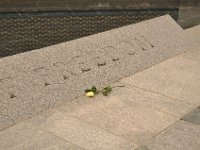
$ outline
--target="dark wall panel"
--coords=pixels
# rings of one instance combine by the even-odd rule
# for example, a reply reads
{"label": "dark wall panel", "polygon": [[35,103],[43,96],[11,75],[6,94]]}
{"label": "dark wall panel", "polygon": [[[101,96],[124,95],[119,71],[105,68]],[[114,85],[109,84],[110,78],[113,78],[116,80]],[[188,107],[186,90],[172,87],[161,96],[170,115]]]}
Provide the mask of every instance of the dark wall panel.
{"label": "dark wall panel", "polygon": [[185,6],[189,7],[194,6],[198,6],[200,2],[199,0],[6,0],[1,0],[0,3],[0,12],[31,12],[52,11],[63,11],[92,10],[114,10],[135,9],[147,9],[164,8],[166,9],[177,8],[181,6]]}
{"label": "dark wall panel", "polygon": [[[140,10],[118,11],[104,11],[70,12],[48,13],[24,13],[19,17],[16,13],[12,14],[5,14],[0,16],[0,46],[3,47],[2,52],[0,47],[0,57],[4,57],[6,56],[24,52],[59,43],[64,42],[85,36],[109,30],[115,28],[134,23],[153,18],[161,15],[170,14],[176,20],[178,16],[178,9],[167,9],[163,10],[157,9],[151,10]],[[10,51],[6,51],[7,48]]]}

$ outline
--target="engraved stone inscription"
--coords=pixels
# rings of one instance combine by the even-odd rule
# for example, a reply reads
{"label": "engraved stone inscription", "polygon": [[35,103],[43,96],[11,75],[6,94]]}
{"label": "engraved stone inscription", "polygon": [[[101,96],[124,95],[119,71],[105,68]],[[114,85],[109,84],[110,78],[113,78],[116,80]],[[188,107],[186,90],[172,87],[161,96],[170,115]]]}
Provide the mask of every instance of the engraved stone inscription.
{"label": "engraved stone inscription", "polygon": [[152,49],[154,47],[151,43],[151,42],[147,40],[147,38],[143,35],[138,35],[134,38],[135,40],[135,41],[142,49],[144,51]]}
{"label": "engraved stone inscription", "polygon": [[[179,46],[184,40],[179,27],[169,16],[164,16],[147,21],[134,25],[127,26],[84,38],[71,41],[31,52],[2,59],[0,59],[0,103],[5,103],[6,112],[0,110],[1,116],[7,116],[8,120],[12,117],[13,122],[30,117],[32,115],[45,109],[53,107],[58,103],[72,99],[83,94],[85,89],[94,85],[98,87],[101,87],[127,76],[133,74],[157,63],[180,53],[185,48]],[[6,126],[6,118],[4,118],[5,125],[0,126],[0,130]],[[13,111],[14,108],[19,111]],[[12,107],[8,104],[12,103]],[[152,43],[152,38],[154,42]]]}

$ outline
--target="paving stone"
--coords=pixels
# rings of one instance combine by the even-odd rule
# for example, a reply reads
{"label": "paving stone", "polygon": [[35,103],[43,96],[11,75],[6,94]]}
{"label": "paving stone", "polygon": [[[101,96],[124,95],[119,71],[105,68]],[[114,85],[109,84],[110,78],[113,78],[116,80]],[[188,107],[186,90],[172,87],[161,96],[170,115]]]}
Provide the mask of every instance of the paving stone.
{"label": "paving stone", "polygon": [[[199,65],[200,61],[200,57],[199,59],[200,53],[200,47],[197,48],[193,49],[192,49],[185,54],[184,55],[183,57],[188,60],[193,60],[193,64],[197,63],[195,64],[198,65]],[[197,65],[196,69],[198,72],[199,67]],[[193,70],[196,68],[192,68]]]}
{"label": "paving stone", "polygon": [[199,150],[200,148],[200,127],[199,125],[195,125],[184,121],[180,121],[178,122],[166,130],[164,131],[149,142],[149,144],[147,144],[147,147],[151,150]]}
{"label": "paving stone", "polygon": [[184,35],[187,37],[188,41],[188,45],[189,43],[192,47],[196,48],[194,47],[199,47],[200,45],[200,35],[199,37],[200,33],[200,25],[196,25],[198,26],[195,26],[186,30],[184,30]]}
{"label": "paving stone", "polygon": [[124,88],[122,88],[116,92],[112,93],[114,95],[111,97],[115,98],[115,97],[119,98],[125,102],[130,105],[132,102],[134,106],[135,103],[139,103],[143,105],[147,105],[147,106],[152,108],[166,113],[176,117],[180,117],[186,114],[192,110],[196,108],[196,106],[191,105],[168,97],[157,94],[139,89],[131,86],[126,85],[126,87]]}
{"label": "paving stone", "polygon": [[120,81],[129,84],[136,87],[162,94],[175,98],[190,104],[195,104],[193,105],[199,106],[200,102],[200,96],[199,92],[200,84],[200,75],[199,77],[200,71],[200,58],[199,60],[200,52],[199,54],[200,48],[197,48],[197,49],[189,51],[188,52],[168,60],[152,67]]}
{"label": "paving stone", "polygon": [[[97,126],[109,131],[126,139],[137,144],[140,144],[146,141],[154,135],[162,130],[171,124],[179,118],[177,118],[158,110],[161,109],[167,110],[168,106],[164,107],[165,103],[171,102],[167,98],[153,94],[143,92],[136,89],[132,90],[118,88],[117,90],[115,89],[109,97],[106,97],[99,95],[97,97],[90,99],[83,97],[73,100],[58,108],[67,115],[69,115],[84,121],[95,126]],[[182,105],[182,108],[188,110],[187,106]],[[155,102],[160,99],[163,102]],[[174,101],[171,101],[172,106],[173,105]],[[153,107],[154,104],[158,106]]]}
{"label": "paving stone", "polygon": [[118,150],[134,150],[137,146],[133,143],[129,142],[124,139],[109,132],[100,128],[90,125],[79,120],[75,118],[69,116],[57,110],[55,110],[50,113],[46,113],[38,117],[38,116],[31,121],[35,124],[34,125],[41,129],[43,129],[54,134],[59,137],[86,149],[91,150],[101,149],[104,150],[109,150],[113,149]]}
{"label": "paving stone", "polygon": [[[58,104],[64,101],[67,101],[83,94],[85,89],[90,87],[93,85],[100,87],[135,73],[162,61],[182,52],[188,47],[184,38],[182,29],[176,23],[173,19],[168,16],[164,16],[148,21],[142,22],[138,24],[127,26],[106,32],[49,47],[1,59],[0,60],[0,89],[3,93],[4,100],[0,99],[0,101],[4,101],[4,107],[10,111],[1,112],[3,116],[7,116],[14,119],[16,123],[19,120],[25,119],[37,113],[53,107]],[[17,111],[11,111],[14,107]],[[16,97],[10,97],[10,94]]]}
{"label": "paving stone", "polygon": [[[4,129],[5,127],[9,127],[9,126],[13,125],[14,120],[10,117],[8,116],[2,116],[0,113],[0,129]],[[1,105],[1,104],[0,103],[0,105]]]}
{"label": "paving stone", "polygon": [[200,107],[198,107],[198,108],[194,110],[189,114],[183,117],[182,120],[195,124],[200,125]]}
{"label": "paving stone", "polygon": [[50,150],[81,150],[83,149],[79,147],[55,136],[51,134],[37,129],[29,123],[25,122],[26,123],[21,123],[6,130],[0,132],[0,149],[3,150],[42,150],[46,149]]}

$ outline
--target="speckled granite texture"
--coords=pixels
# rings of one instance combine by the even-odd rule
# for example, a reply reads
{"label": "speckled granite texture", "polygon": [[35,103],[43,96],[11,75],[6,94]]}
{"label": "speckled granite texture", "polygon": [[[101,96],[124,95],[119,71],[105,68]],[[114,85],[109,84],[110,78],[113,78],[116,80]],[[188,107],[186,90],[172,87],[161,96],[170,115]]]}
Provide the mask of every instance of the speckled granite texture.
{"label": "speckled granite texture", "polygon": [[0,130],[18,121],[29,117],[37,113],[53,107],[61,102],[66,101],[81,95],[85,89],[94,85],[101,87],[142,70],[176,55],[188,49],[187,40],[184,39],[183,35],[183,31],[181,27],[177,25],[173,19],[167,15],[162,17],[112,30],[87,37],[64,43],[17,55],[1,59],[0,60]]}

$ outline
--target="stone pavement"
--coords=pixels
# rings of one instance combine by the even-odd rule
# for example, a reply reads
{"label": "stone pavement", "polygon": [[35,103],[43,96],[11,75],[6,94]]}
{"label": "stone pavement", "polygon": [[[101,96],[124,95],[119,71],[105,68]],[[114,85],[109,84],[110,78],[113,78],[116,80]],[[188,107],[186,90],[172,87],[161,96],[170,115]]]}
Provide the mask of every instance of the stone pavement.
{"label": "stone pavement", "polygon": [[[17,124],[0,132],[0,149],[5,150],[83,150],[173,150],[200,150],[200,75],[200,45],[197,47],[186,52],[131,76],[130,76],[112,84],[114,88],[112,93],[107,97],[100,95],[93,98],[87,98],[83,96],[63,103],[54,109],[49,110],[30,119]],[[198,34],[191,29],[185,34]],[[197,35],[195,40],[197,43],[200,39]]]}

